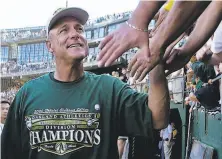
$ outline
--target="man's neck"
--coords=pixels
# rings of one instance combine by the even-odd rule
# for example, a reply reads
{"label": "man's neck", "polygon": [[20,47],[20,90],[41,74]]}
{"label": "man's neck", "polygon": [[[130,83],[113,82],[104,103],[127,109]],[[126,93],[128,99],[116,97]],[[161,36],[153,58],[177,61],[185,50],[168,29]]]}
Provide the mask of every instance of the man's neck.
{"label": "man's neck", "polygon": [[68,65],[56,64],[56,68],[55,72],[54,77],[56,80],[66,82],[70,82],[75,81],[79,79],[83,76],[84,73],[83,68],[83,63],[81,62],[77,62],[79,63],[76,63],[72,65]]}

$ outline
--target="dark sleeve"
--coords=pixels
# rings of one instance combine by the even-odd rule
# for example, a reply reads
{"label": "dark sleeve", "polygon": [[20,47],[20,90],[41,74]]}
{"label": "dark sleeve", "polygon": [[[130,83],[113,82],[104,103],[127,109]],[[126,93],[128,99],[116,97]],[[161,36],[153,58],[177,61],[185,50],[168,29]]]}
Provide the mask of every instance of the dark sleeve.
{"label": "dark sleeve", "polygon": [[147,136],[151,137],[153,133],[152,121],[152,117],[150,109],[148,107],[148,96],[147,94],[139,93],[134,90],[128,85],[117,79],[114,83],[115,96],[114,101],[115,99],[115,104],[117,108],[117,115],[119,119],[119,126],[120,134],[118,135],[127,136]]}
{"label": "dark sleeve", "polygon": [[3,130],[1,137],[1,158],[4,159],[18,159],[22,158],[21,153],[22,155],[21,136],[21,118],[19,114],[20,114],[21,98],[22,91],[20,90],[17,94],[9,109],[7,117]]}

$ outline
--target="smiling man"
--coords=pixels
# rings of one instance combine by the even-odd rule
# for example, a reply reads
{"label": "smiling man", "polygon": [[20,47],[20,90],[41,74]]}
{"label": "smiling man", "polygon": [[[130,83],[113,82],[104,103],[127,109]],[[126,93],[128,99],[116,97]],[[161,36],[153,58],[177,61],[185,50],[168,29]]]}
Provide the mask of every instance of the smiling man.
{"label": "smiling man", "polygon": [[84,25],[88,18],[88,13],[80,8],[65,8],[57,11],[50,20],[48,27],[48,35],[46,43],[49,51],[54,55],[55,59],[56,67],[55,71],[28,82],[19,90],[10,108],[8,116],[2,134],[2,159],[69,159],[73,158],[80,159],[118,159],[118,151],[116,143],[118,136],[144,136],[152,138],[154,129],[162,129],[168,125],[169,97],[163,65],[158,65],[150,74],[150,96],[136,92],[118,79],[105,75],[97,75],[84,72],[82,60],[88,55],[88,45],[84,35]]}

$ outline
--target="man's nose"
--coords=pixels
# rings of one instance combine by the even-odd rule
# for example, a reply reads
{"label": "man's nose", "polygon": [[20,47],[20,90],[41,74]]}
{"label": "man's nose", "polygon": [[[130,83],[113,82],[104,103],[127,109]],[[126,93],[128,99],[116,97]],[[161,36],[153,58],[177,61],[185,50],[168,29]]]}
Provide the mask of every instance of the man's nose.
{"label": "man's nose", "polygon": [[70,32],[70,37],[74,39],[79,39],[79,33],[76,31],[77,30],[73,28]]}

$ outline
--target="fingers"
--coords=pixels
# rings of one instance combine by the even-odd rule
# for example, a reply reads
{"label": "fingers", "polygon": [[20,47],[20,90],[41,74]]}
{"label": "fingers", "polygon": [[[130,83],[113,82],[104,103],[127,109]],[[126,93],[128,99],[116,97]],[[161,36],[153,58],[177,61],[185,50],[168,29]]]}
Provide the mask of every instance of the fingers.
{"label": "fingers", "polygon": [[166,50],[165,51],[163,58],[164,61],[168,59],[167,58],[173,53],[173,46],[168,46]]}
{"label": "fingers", "polygon": [[122,53],[126,52],[128,48],[126,45],[125,47],[123,43],[122,45],[118,45],[116,49],[112,52],[110,51],[111,52],[107,52],[107,56],[108,56],[107,60],[105,62],[105,67],[109,66],[118,58],[122,55]]}
{"label": "fingers", "polygon": [[178,50],[174,49],[169,57],[166,62],[168,64],[170,64],[176,57]]}
{"label": "fingers", "polygon": [[159,63],[159,60],[156,61],[152,63],[149,63],[148,66],[143,69],[142,73],[140,73],[140,77],[139,75],[136,79],[135,77],[136,81],[138,79],[139,82],[141,82],[150,71]]}
{"label": "fingers", "polygon": [[137,61],[137,57],[135,55],[131,60],[128,66],[128,69],[130,72],[133,66],[136,62]]}
{"label": "fingers", "polygon": [[107,43],[108,42],[113,38],[114,33],[113,33],[109,35],[104,38],[100,43],[98,47],[99,49],[103,49],[103,48]]}
{"label": "fingers", "polygon": [[97,58],[97,60],[101,60],[104,55],[106,54],[107,50],[111,47],[114,42],[112,39],[113,39],[113,34],[112,34],[108,35],[108,36],[104,38],[105,39],[101,41],[98,47],[101,51],[100,52]]}
{"label": "fingers", "polygon": [[133,78],[137,70],[140,66],[140,64],[137,60],[136,63],[133,65],[131,70],[130,73],[130,74]]}
{"label": "fingers", "polygon": [[140,76],[141,78],[141,75],[146,68],[146,66],[145,68],[142,64],[136,71],[135,80],[137,80]]}
{"label": "fingers", "polygon": [[100,61],[99,59],[98,65],[99,67],[103,67],[108,59],[109,59],[110,56],[115,50],[118,46],[118,45],[112,43],[112,44],[109,49],[109,51],[108,49],[104,55]]}
{"label": "fingers", "polygon": [[131,66],[132,68],[130,72],[130,74],[133,78],[134,76],[134,80],[138,80],[139,82],[143,80],[148,73],[160,62],[158,61],[160,60],[156,59],[155,62],[149,63],[145,61],[139,62],[139,60],[137,61],[134,60],[133,62],[134,64],[129,63],[133,66]]}

